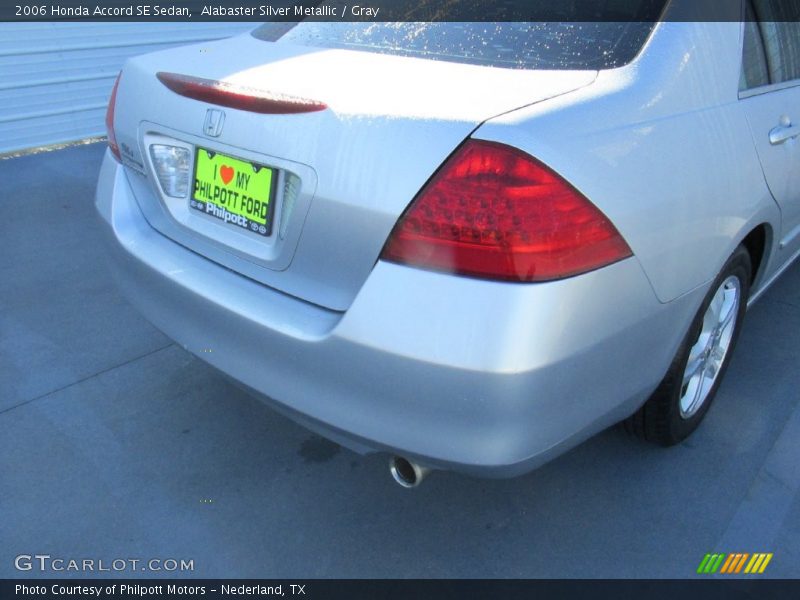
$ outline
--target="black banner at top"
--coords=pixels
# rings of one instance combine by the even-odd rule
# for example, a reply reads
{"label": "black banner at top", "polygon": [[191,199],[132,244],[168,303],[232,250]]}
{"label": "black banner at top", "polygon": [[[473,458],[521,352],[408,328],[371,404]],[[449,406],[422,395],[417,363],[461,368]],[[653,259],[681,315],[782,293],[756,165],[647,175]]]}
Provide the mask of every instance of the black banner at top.
{"label": "black banner at top", "polygon": [[[627,21],[650,22],[660,20],[683,21],[739,21],[744,17],[743,0],[308,0],[302,1],[278,0],[4,0],[0,6],[0,21],[85,21],[92,22],[139,21],[211,21],[294,22],[303,20],[379,22],[409,21],[426,22],[507,22],[553,21],[589,22],[598,21]],[[800,0],[761,0],[778,6],[769,9],[774,12],[769,21],[800,21]]]}

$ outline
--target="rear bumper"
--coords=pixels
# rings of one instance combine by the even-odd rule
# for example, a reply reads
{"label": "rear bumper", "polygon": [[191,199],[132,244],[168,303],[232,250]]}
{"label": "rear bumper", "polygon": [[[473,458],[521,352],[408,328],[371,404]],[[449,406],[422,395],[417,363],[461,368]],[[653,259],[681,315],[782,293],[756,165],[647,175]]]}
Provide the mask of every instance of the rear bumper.
{"label": "rear bumper", "polygon": [[188,350],[258,394],[303,425],[360,452],[383,451],[401,454],[430,466],[492,476],[510,476],[525,472],[632,413],[647,397],[663,375],[702,294],[702,290],[665,305],[658,302],[637,260],[630,259],[582,276],[552,283],[529,285],[495,283],[445,275],[379,262],[346,313],[313,306],[236,274],[192,252],[155,231],[141,214],[122,168],[108,155],[101,170],[96,202],[108,239],[115,277],[129,300],[154,324]]}

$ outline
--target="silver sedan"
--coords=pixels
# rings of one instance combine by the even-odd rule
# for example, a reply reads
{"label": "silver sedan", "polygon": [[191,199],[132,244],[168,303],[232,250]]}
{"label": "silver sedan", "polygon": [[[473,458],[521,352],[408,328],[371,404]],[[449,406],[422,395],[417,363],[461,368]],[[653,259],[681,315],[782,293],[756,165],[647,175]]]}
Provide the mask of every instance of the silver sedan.
{"label": "silver sedan", "polygon": [[135,57],[126,64],[114,89],[107,118],[109,146],[100,174],[96,200],[119,284],[140,311],[182,346],[307,427],[359,452],[387,452],[395,480],[407,487],[418,485],[429,469],[451,469],[479,475],[510,476],[526,472],[620,420],[633,432],[660,445],[674,445],[691,434],[705,417],[731,358],[747,308],[800,253],[800,39],[797,0],[752,0],[746,22],[694,22],[672,17],[692,2],[674,0],[658,22],[536,23],[301,23],[287,31],[268,24],[238,38]]}

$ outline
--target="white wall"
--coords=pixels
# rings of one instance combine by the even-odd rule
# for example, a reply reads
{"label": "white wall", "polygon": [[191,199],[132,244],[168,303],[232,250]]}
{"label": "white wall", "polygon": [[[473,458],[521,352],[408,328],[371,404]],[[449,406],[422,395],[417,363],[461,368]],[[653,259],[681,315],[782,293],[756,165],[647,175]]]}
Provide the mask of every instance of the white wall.
{"label": "white wall", "polygon": [[131,56],[172,46],[226,37],[252,29],[258,24],[251,23],[52,23],[0,23],[0,153],[97,136],[105,134],[104,116],[111,86],[123,62]]}

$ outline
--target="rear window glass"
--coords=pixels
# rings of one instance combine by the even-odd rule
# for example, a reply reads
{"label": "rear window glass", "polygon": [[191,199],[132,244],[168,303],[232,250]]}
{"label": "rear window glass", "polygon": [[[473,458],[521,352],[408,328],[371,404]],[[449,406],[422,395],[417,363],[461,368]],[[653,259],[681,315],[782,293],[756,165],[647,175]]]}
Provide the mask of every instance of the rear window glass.
{"label": "rear window glass", "polygon": [[268,23],[252,32],[257,39],[322,48],[345,49],[506,68],[571,70],[590,69],[605,69],[623,66],[635,58],[654,27],[654,21],[610,22],[545,22],[541,23],[527,22],[434,22],[339,23],[303,21],[288,29],[286,23]]}

